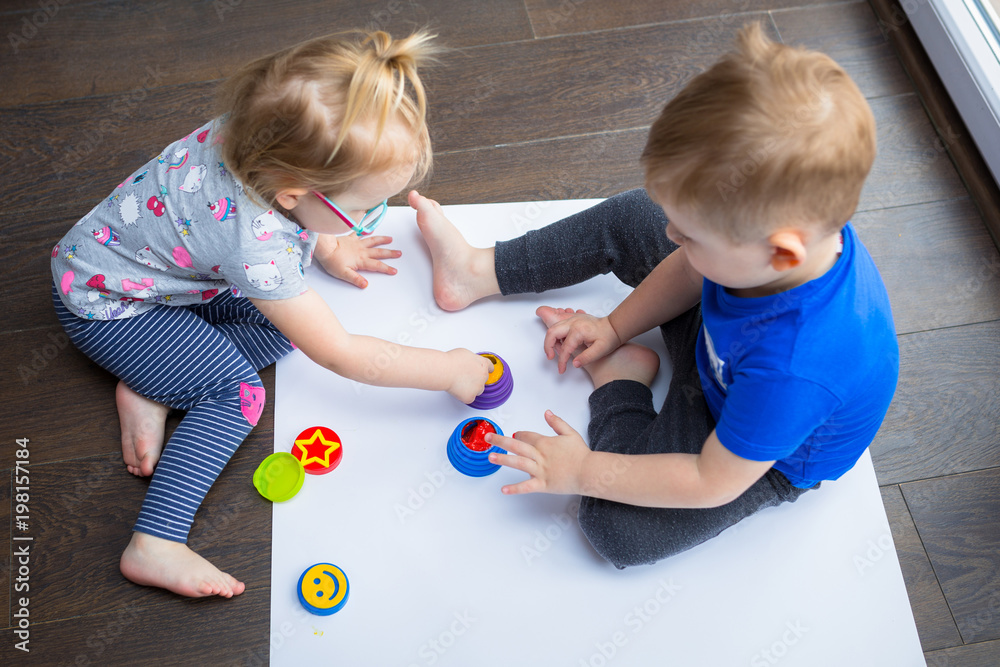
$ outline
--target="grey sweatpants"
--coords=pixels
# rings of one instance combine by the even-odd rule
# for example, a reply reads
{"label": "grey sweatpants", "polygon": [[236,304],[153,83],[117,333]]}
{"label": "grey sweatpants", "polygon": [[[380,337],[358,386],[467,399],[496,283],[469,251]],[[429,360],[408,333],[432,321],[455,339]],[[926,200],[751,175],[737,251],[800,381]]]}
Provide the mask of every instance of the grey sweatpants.
{"label": "grey sweatpants", "polygon": [[[676,247],[665,235],[667,220],[661,208],[649,199],[644,189],[636,189],[615,196],[588,210],[496,246],[496,274],[503,295],[543,291],[570,285],[610,272],[627,285],[635,287]],[[674,369],[666,400],[658,413],[654,408],[650,389],[635,381],[619,380],[602,386],[590,395],[591,419],[587,433],[591,450],[630,454],[669,453],[699,453],[715,424],[703,396],[695,358],[696,341],[701,329],[701,310],[698,306],[659,327]],[[579,517],[581,528],[597,552],[618,568],[655,562],[698,545],[762,509],[795,500],[808,489],[794,487],[783,474],[772,468],[737,499],[720,507],[704,509],[667,509],[640,507],[589,497],[581,498]]]}

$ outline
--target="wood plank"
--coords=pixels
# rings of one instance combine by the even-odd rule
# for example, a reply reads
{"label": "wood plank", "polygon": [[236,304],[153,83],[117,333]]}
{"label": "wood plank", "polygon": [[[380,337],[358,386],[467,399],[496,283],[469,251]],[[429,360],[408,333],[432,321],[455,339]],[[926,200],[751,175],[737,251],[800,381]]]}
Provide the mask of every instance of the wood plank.
{"label": "wood plank", "polygon": [[13,471],[5,469],[2,472],[2,482],[0,488],[0,526],[7,526],[6,534],[12,546],[4,553],[0,567],[2,573],[3,593],[0,597],[0,604],[3,604],[3,611],[0,611],[0,624],[4,627],[9,627],[12,613],[10,603],[12,594],[17,593],[13,588],[16,569],[13,560],[13,540],[9,539],[13,536],[11,525],[11,493],[13,485]]}
{"label": "wood plank", "polygon": [[[49,462],[117,452],[120,459],[120,430],[114,396],[114,390],[117,380],[88,359],[70,343],[55,318],[54,312],[49,304],[50,317],[54,323],[45,328],[0,335],[0,343],[7,352],[0,360],[0,367],[9,392],[16,393],[17,399],[9,402],[7,415],[0,425],[0,436],[8,443],[19,437],[29,437],[33,442],[33,466]],[[0,449],[0,469],[7,470],[13,467],[14,453],[12,448],[4,447]]]}
{"label": "wood plank", "polygon": [[[684,33],[695,31],[695,23],[587,35],[588,44],[578,45],[561,38],[522,45],[502,45],[469,50],[469,57],[436,70],[431,113],[432,131],[439,153],[582,134],[648,127],[668,97],[723,50],[717,46],[690,49],[684,45]],[[140,104],[108,113],[115,100],[108,96],[0,110],[0,126],[7,128],[7,139],[0,143],[0,167],[9,177],[4,189],[4,241],[11,242],[40,220],[80,218],[128,174],[210,116],[214,84],[200,83],[152,90]],[[965,192],[914,96],[902,95],[872,101],[879,128],[880,153],[862,199],[861,210],[965,196]],[[650,51],[644,58],[608,60],[606,53]],[[583,64],[579,58],[580,49],[593,55]],[[537,76],[540,63],[549,63],[542,76]]]}
{"label": "wood plank", "polygon": [[437,157],[433,177],[421,192],[446,204],[524,201],[602,197],[643,185],[643,175],[638,159],[646,140],[647,130],[639,129],[499,147],[446,153]]}
{"label": "wood plank", "polygon": [[127,176],[144,163],[157,156],[166,145],[184,136],[212,117],[212,98],[216,83],[198,83],[152,90],[132,107],[116,105],[113,95],[101,95],[61,102],[0,109],[0,127],[5,128],[0,144],[0,169],[10,177],[3,187],[3,209],[11,217],[4,221],[12,234],[18,224],[29,224],[45,213],[38,211],[19,221],[21,214],[44,207],[60,207],[62,211],[50,217],[78,219],[110,193]]}
{"label": "wood plank", "polygon": [[[901,489],[912,517],[965,643],[969,644],[1000,639],[1000,561],[996,558],[1000,550],[1000,467],[994,469],[902,484]],[[992,445],[995,450],[1000,440],[994,439]]]}
{"label": "wood plank", "polygon": [[936,577],[921,542],[898,485],[881,487],[882,500],[890,525],[895,548],[900,564],[922,647],[926,651],[959,645],[962,641]]}
{"label": "wood plank", "polygon": [[916,96],[909,94],[870,100],[877,127],[878,154],[863,191],[858,207],[859,211],[937,201],[967,196],[966,191]]}
{"label": "wood plank", "polygon": [[675,24],[665,24],[471,49],[428,72],[427,80],[433,96],[429,116],[438,151],[455,150],[649,126],[664,105],[683,85],[728,50],[732,35],[728,31],[705,40],[703,36],[712,23],[707,19]]}
{"label": "wood plank", "polygon": [[1000,641],[988,641],[925,653],[927,667],[996,667],[1000,662]]}
{"label": "wood plank", "polygon": [[[31,578],[31,618],[37,623],[114,610],[124,604],[146,605],[153,604],[187,605],[191,602],[162,589],[138,586],[125,579],[119,572],[118,561],[131,536],[131,529],[148,486],[148,479],[136,478],[123,469],[120,453],[32,465],[32,532],[34,539]],[[243,581],[251,591],[267,591],[270,587],[270,536],[271,504],[258,494],[250,482],[254,470],[271,450],[273,434],[263,429],[243,443],[212,488],[196,518],[188,544],[214,564]],[[226,604],[221,598],[208,604]],[[87,594],[66,594],[71,590]]]}
{"label": "wood plank", "polygon": [[906,14],[896,0],[869,0],[877,16],[879,26],[895,49],[904,68],[912,80],[938,133],[942,145],[947,147],[949,153],[979,209],[996,244],[1000,247],[1000,189],[963,122],[913,29]]}
{"label": "wood plank", "polygon": [[995,372],[1000,365],[1000,322],[996,321],[900,336],[900,379],[895,396],[882,427],[871,446],[872,454],[880,485],[891,484],[1000,466],[1000,401],[1000,376]]}
{"label": "wood plank", "polygon": [[748,20],[747,13],[781,8],[823,3],[830,0],[706,0],[702,2],[690,2],[683,0],[634,0],[626,3],[604,2],[587,2],[583,0],[525,0],[535,34],[539,37],[547,37],[631,26],[706,18],[712,18],[712,23],[703,29],[704,35],[701,39],[715,39],[720,34],[730,35]]}
{"label": "wood plank", "polygon": [[[117,379],[92,362],[69,342],[57,322],[46,328],[0,334],[0,343],[7,352],[0,361],[3,377],[11,378],[9,386],[19,399],[9,402],[7,416],[0,424],[0,436],[8,443],[19,437],[28,437],[39,443],[32,453],[34,464],[73,460],[78,458],[114,454],[121,460],[120,429],[114,395]],[[250,438],[265,437],[273,422],[273,407],[267,402],[261,418]],[[14,459],[13,448],[0,448],[0,470],[11,469]],[[258,372],[267,392],[273,392],[274,366]],[[172,417],[168,422],[168,427],[177,421]]]}
{"label": "wood plank", "polygon": [[[14,648],[15,637],[9,629],[1,634],[0,663],[11,665],[140,665],[157,664],[224,665],[233,664],[259,666],[267,664],[270,649],[269,598],[266,590],[248,591],[232,600],[177,600],[158,604],[120,601],[109,610],[76,618],[38,624],[31,627],[30,653],[26,654]],[[289,632],[313,632],[306,619],[296,619],[296,623],[288,626]]]}
{"label": "wood plank", "polygon": [[912,92],[913,88],[890,45],[886,41],[867,2],[856,2],[848,4],[773,11],[771,15],[784,42],[793,45],[801,45],[827,54],[839,63],[857,84],[867,98]]}
{"label": "wood plank", "polygon": [[[344,0],[221,0],[217,2],[179,3],[160,0],[137,3],[108,0],[101,2],[67,5],[61,2],[51,17],[43,21],[38,17],[39,5],[33,1],[20,11],[0,15],[0,34],[6,37],[5,54],[0,72],[5,80],[5,106],[91,95],[133,96],[152,86],[164,86],[225,78],[246,61],[316,36],[353,28],[381,28],[401,37],[419,26],[431,25],[446,46],[461,47],[533,38],[524,5],[517,0],[468,3],[457,0],[387,0],[377,3],[361,3]],[[107,39],[107,35],[141,35],[142,39]],[[29,40],[11,40],[12,33],[22,37],[33,33]]]}
{"label": "wood plank", "polygon": [[1000,256],[973,203],[967,198],[863,212],[858,214],[853,221],[862,240],[872,255],[887,286],[898,333],[906,333],[1000,319]]}

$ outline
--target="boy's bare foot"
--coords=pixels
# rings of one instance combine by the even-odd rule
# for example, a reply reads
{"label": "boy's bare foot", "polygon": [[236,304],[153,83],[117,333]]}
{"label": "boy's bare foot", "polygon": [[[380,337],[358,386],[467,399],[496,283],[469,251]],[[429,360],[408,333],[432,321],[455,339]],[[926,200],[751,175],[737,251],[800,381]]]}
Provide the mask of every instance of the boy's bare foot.
{"label": "boy's bare foot", "polygon": [[[626,343],[607,356],[582,367],[590,376],[595,389],[614,380],[622,379],[638,381],[648,387],[651,385],[659,369],[660,359],[656,352],[644,346],[633,343]],[[535,311],[547,328],[577,313],[582,313],[586,311],[569,308],[554,308],[547,306],[541,306]]]}
{"label": "boy's bare foot", "polygon": [[123,459],[129,472],[137,476],[148,476],[152,474],[164,446],[165,423],[170,408],[138,394],[126,385],[124,381],[119,381],[116,390],[116,399],[121,429]]}
{"label": "boy's bare foot", "polygon": [[123,575],[136,584],[164,588],[181,595],[192,597],[202,597],[217,595],[228,598],[242,593],[245,589],[245,584],[217,568],[182,543],[164,539],[140,532],[133,532],[132,539],[121,557],[120,568]]}
{"label": "boy's bare foot", "polygon": [[493,248],[475,248],[468,244],[463,236],[444,215],[438,203],[421,195],[415,190],[408,194],[408,204],[415,209],[418,227],[431,253],[433,268],[433,292],[436,303],[445,311],[458,311],[479,299],[500,293],[495,271]]}

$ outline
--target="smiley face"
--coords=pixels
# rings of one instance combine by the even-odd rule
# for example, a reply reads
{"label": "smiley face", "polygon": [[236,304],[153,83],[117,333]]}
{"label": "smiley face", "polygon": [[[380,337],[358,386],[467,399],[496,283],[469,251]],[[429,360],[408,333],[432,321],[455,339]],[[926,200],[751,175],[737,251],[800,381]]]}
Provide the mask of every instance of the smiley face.
{"label": "smiley face", "polygon": [[329,563],[319,563],[308,568],[301,576],[298,583],[298,596],[303,606],[312,613],[318,615],[330,615],[337,612],[346,604],[349,593],[349,584],[346,574],[338,567]]}

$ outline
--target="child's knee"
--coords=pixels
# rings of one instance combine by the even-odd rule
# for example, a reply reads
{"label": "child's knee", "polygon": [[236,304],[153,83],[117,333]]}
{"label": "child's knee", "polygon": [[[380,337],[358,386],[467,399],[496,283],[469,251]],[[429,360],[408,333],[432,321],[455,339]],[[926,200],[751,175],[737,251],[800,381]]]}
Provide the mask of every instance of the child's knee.
{"label": "child's knee", "polygon": [[584,497],[581,501],[578,518],[581,529],[597,553],[619,569],[639,565],[651,564],[684,550],[683,546],[676,543],[674,531],[669,531],[657,522],[652,524],[645,515],[649,508],[641,508],[605,500]]}

